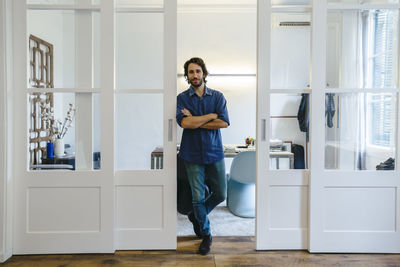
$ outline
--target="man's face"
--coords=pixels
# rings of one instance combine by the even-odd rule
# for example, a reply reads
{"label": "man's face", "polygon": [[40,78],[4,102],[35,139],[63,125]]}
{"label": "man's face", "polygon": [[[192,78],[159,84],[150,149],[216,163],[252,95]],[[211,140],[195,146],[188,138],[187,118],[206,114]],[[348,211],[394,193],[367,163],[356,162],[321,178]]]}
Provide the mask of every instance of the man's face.
{"label": "man's face", "polygon": [[190,63],[188,67],[188,78],[189,82],[192,86],[197,88],[201,86],[203,82],[203,77],[204,79],[202,68],[198,65],[194,63]]}

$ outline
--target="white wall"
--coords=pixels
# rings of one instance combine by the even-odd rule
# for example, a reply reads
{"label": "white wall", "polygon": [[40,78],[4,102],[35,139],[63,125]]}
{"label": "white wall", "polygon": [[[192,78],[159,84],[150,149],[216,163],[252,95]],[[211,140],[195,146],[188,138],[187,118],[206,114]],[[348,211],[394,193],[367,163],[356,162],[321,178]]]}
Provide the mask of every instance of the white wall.
{"label": "white wall", "polygon": [[0,88],[0,262],[4,261],[12,255],[12,208],[13,198],[12,192],[13,185],[12,174],[12,150],[13,146],[12,123],[12,90],[11,92],[12,84],[12,32],[12,0],[0,0]]}
{"label": "white wall", "polygon": [[5,19],[5,0],[0,0],[0,26],[1,24],[0,33],[0,95],[0,197],[0,262],[2,262],[4,251],[4,229],[6,216],[5,215],[5,208],[6,198],[5,200],[6,192],[5,188],[6,176],[6,142],[6,130],[7,126],[6,121],[6,94],[5,71],[5,67],[6,63],[5,56],[5,27],[3,27]]}

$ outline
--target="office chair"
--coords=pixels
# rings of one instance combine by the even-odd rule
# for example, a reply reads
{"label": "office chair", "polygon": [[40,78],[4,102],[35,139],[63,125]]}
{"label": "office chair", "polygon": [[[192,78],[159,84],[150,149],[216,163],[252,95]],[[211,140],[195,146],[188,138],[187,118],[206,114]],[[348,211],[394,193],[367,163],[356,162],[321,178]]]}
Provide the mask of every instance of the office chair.
{"label": "office chair", "polygon": [[228,177],[227,194],[227,207],[233,214],[241,217],[254,218],[255,216],[255,192],[256,170],[256,151],[246,151],[240,153],[233,159]]}

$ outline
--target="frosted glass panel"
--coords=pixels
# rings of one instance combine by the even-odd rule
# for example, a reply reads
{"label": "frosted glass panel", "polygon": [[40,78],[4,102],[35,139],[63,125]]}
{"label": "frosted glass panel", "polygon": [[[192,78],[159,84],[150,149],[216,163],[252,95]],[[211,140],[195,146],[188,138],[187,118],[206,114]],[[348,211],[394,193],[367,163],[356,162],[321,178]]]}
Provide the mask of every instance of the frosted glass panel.
{"label": "frosted glass panel", "polygon": [[[116,160],[115,164],[117,169],[122,170],[144,170],[162,168],[163,134],[163,94],[116,94]],[[152,155],[154,160],[152,167]]]}
{"label": "frosted glass panel", "polygon": [[[52,45],[53,49],[54,75],[54,88],[87,88],[100,87],[99,75],[100,69],[100,13],[92,11],[52,10],[27,10],[27,38],[32,35]],[[40,68],[40,65],[46,61],[35,60],[36,68]],[[35,56],[38,58],[45,55],[43,51],[38,51]],[[30,41],[30,50],[35,47],[34,43]],[[30,83],[30,87],[38,87],[31,83]]]}
{"label": "frosted glass panel", "polygon": [[291,169],[289,168],[303,169],[307,168],[307,159],[306,155],[307,151],[307,134],[309,117],[308,112],[310,102],[309,101],[309,94],[296,94],[271,94],[270,103],[270,139],[270,169]]}
{"label": "frosted glass panel", "polygon": [[120,89],[163,89],[163,14],[157,13],[116,13],[116,87]]}
{"label": "frosted glass panel", "polygon": [[396,95],[389,93],[382,93],[378,94],[368,93],[341,93],[339,94],[326,94],[325,106],[326,110],[326,116],[325,137],[326,141],[325,152],[325,169],[353,170],[388,170],[394,168],[394,159],[396,151],[396,127]]}
{"label": "frosted glass panel", "polygon": [[272,15],[271,44],[271,89],[303,89],[309,87],[310,67],[310,35],[311,27],[306,25],[310,22],[310,14],[291,14],[277,13]]}
{"label": "frosted glass panel", "polygon": [[392,88],[396,87],[398,76],[398,10],[385,10],[348,10],[344,12],[328,12],[327,42],[327,86],[337,88]]}

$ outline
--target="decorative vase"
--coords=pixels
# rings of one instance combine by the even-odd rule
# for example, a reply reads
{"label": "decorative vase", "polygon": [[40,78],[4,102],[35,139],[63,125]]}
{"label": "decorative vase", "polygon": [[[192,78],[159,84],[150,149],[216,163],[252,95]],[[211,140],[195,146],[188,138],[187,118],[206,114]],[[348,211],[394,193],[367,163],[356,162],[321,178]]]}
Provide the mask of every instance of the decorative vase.
{"label": "decorative vase", "polygon": [[55,157],[60,157],[64,156],[64,140],[62,139],[55,139],[54,144],[54,153]]}

